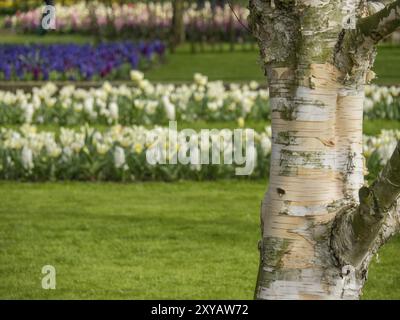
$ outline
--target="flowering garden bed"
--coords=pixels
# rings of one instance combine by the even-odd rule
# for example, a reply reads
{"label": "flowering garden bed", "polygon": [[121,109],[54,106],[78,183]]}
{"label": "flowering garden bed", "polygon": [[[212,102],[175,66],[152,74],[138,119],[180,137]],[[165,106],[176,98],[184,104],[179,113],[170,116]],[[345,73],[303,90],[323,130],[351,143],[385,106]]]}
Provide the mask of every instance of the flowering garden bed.
{"label": "flowering garden bed", "polygon": [[[194,180],[210,180],[236,177],[235,170],[238,166],[234,164],[227,164],[219,165],[194,163],[173,165],[167,164],[151,164],[147,161],[146,152],[151,146],[150,142],[155,135],[168,137],[168,129],[159,127],[152,129],[137,126],[131,127],[114,126],[103,132],[99,130],[85,126],[79,129],[71,129],[61,128],[59,132],[49,131],[39,131],[34,127],[27,124],[17,129],[8,129],[4,128],[0,130],[0,179],[9,180],[27,180],[34,181],[57,180],[118,181],[133,181],[162,180],[169,181],[185,179]],[[388,131],[384,130],[378,137],[364,137],[364,154],[366,158],[366,167],[365,174],[376,175],[389,158],[395,148],[400,135],[400,131]],[[263,132],[255,133],[254,148],[240,151],[254,164],[254,171],[246,178],[266,178],[268,174],[269,160],[271,152],[271,130],[269,126]],[[197,152],[197,157],[201,157],[203,153],[211,155],[211,141],[207,147],[198,147]],[[222,143],[220,151],[222,159],[226,151],[232,152],[232,145]],[[185,138],[182,132],[177,132],[179,142]],[[221,137],[228,132],[224,129],[216,137]],[[174,152],[179,152],[180,143]],[[198,135],[194,134],[194,139],[199,139]]]}
{"label": "flowering garden bed", "polygon": [[160,62],[164,59],[165,49],[165,45],[159,41],[134,43],[132,42],[108,42],[95,45],[85,44],[17,45],[0,45],[0,80],[17,80],[21,81],[38,80],[62,80],[66,81],[87,80],[114,80],[129,79],[130,70],[135,69],[147,69]]}
{"label": "flowering garden bed", "polygon": [[[267,121],[270,115],[268,90],[259,87],[257,82],[225,86],[221,81],[209,82],[206,76],[195,74],[193,83],[180,85],[166,84],[151,84],[140,71],[130,71],[131,84],[114,86],[107,82],[98,88],[79,89],[72,85],[59,88],[50,82],[29,92],[17,91],[0,91],[0,124],[7,127],[0,131],[0,179],[19,180],[98,180],[102,181],[167,180],[189,179],[202,180],[235,177],[236,164],[219,165],[191,163],[187,165],[149,164],[146,158],[146,152],[151,145],[147,138],[155,133],[166,136],[166,129],[158,126],[176,120],[189,124],[204,121],[212,127],[212,122],[227,123],[236,123],[239,128],[243,128],[247,121]],[[366,89],[365,118],[400,120],[400,88],[369,86]],[[376,175],[382,165],[388,158],[400,135],[400,131],[383,131],[379,137],[365,137],[364,150],[370,176]],[[256,134],[254,147],[248,153],[255,166],[250,178],[267,178],[271,143],[270,127]],[[197,150],[198,154],[211,152],[210,147]],[[32,125],[45,125],[47,130],[39,130]],[[63,126],[64,128],[53,130],[48,126]],[[99,126],[111,126],[103,130],[99,130]],[[221,156],[226,149],[220,149]]]}
{"label": "flowering garden bed", "polygon": [[[169,40],[173,13],[172,2],[168,1],[147,3],[139,2],[128,4],[113,3],[112,6],[99,3],[88,4],[83,2],[67,6],[56,4],[57,19],[56,24],[56,29],[51,31],[58,33],[74,33],[95,35],[116,39],[114,37],[134,39],[158,39]],[[234,5],[234,13],[227,4],[223,7],[216,7],[213,12],[209,1],[204,7],[198,7],[195,3],[187,1],[184,16],[184,21],[186,33],[186,38],[190,41],[210,41],[215,42],[220,41],[236,43],[246,41],[253,41],[252,37],[244,25],[247,24],[248,9],[242,6]],[[22,12],[18,12],[14,15],[9,16],[5,19],[4,27],[20,33],[34,33],[39,29],[42,15],[42,7]]]}
{"label": "flowering garden bed", "polygon": [[[220,81],[209,82],[206,76],[196,74],[192,83],[179,85],[169,84],[154,84],[145,79],[142,73],[137,71],[132,71],[130,75],[132,79],[130,85],[124,84],[116,86],[106,82],[101,87],[88,89],[78,88],[72,85],[59,87],[50,82],[42,87],[34,88],[31,92],[17,91],[0,91],[0,124],[7,124],[20,125],[26,123],[41,125],[61,125],[65,126],[90,124],[95,125],[111,125],[115,124],[128,125],[160,125],[167,124],[169,120],[192,122],[201,120],[209,122],[218,121],[236,121],[240,127],[247,121],[266,121],[270,118],[269,97],[269,91],[259,87],[258,82],[225,85]],[[366,90],[365,119],[377,119],[400,120],[400,87],[390,87],[368,86]]]}

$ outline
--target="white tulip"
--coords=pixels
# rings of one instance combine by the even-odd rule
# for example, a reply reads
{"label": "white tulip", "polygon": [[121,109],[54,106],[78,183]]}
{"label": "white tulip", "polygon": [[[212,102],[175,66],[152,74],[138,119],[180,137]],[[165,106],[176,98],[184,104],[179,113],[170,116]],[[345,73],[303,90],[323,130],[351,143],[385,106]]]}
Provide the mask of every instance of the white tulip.
{"label": "white tulip", "polygon": [[119,114],[119,110],[118,106],[116,102],[111,102],[109,106],[109,113],[110,117],[114,120],[118,120]]}
{"label": "white tulip", "polygon": [[130,73],[130,77],[132,81],[137,82],[137,83],[144,79],[144,74],[141,72],[136,70],[132,70]]}
{"label": "white tulip", "polygon": [[172,104],[169,100],[168,96],[165,95],[162,99],[163,101],[164,106],[166,115],[167,115],[168,120],[173,121],[175,120],[176,113],[175,112],[175,105]]}
{"label": "white tulip", "polygon": [[22,162],[22,166],[27,170],[31,170],[34,168],[33,159],[33,155],[32,151],[29,147],[25,146],[24,146],[22,150],[21,157]]}
{"label": "white tulip", "polygon": [[114,151],[114,164],[117,169],[124,167],[124,166],[126,163],[126,161],[124,149],[120,148],[122,147],[117,146]]}

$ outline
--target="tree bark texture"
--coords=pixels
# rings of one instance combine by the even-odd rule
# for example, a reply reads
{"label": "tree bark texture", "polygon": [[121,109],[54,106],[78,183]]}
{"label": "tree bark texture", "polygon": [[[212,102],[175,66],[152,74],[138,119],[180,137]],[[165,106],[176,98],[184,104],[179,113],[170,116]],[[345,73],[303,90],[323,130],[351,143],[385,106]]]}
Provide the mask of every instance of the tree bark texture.
{"label": "tree bark texture", "polygon": [[361,0],[353,0],[356,26],[349,29],[349,1],[342,0],[250,0],[249,25],[259,44],[262,64],[269,84],[273,139],[269,188],[262,202],[261,217],[260,265],[255,295],[256,299],[359,299],[367,276],[368,265],[374,253],[398,228],[399,218],[396,206],[400,188],[400,158],[399,147],[377,180],[369,187],[364,180],[364,160],[362,152],[362,125],[364,94],[364,85],[375,76],[371,70],[376,54],[375,45],[399,26],[400,0],[385,5]]}

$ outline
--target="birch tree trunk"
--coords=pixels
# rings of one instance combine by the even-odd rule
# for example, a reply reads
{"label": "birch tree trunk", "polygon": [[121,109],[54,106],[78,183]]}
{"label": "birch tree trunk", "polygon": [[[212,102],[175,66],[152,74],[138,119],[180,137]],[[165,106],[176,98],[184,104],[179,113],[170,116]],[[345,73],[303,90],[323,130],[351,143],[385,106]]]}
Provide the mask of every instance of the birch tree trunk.
{"label": "birch tree trunk", "polygon": [[[362,128],[364,85],[373,78],[372,67],[376,53],[375,44],[400,26],[400,0],[392,1],[387,7],[377,2],[371,3],[361,0],[250,0],[249,24],[259,44],[262,62],[269,83],[273,139],[269,188],[262,202],[261,217],[260,265],[255,295],[256,299],[359,299],[362,288],[366,280],[369,262],[376,251],[398,228],[400,219],[397,208],[397,201],[400,189],[400,145],[375,183],[368,187],[364,179],[364,161],[362,153]],[[355,16],[349,18],[349,5],[354,4]]]}

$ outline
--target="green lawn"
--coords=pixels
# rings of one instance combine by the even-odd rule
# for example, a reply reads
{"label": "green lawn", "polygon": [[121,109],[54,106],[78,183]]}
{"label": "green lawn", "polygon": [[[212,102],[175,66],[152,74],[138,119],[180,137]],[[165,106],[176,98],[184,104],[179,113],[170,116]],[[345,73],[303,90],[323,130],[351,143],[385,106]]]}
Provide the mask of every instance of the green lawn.
{"label": "green lawn", "polygon": [[[265,182],[219,182],[215,183],[177,183],[173,184],[155,183],[125,185],[121,184],[34,184],[0,183],[0,298],[84,298],[165,299],[170,298],[251,299],[254,287],[258,260],[257,241],[259,236],[258,217],[258,206],[264,190]],[[49,291],[41,289],[41,267],[47,264],[55,265],[57,272],[57,290]],[[237,203],[232,207],[233,197]]]}
{"label": "green lawn", "polygon": [[[188,44],[179,48],[175,54],[168,54],[168,63],[160,67],[152,69],[146,73],[146,77],[153,81],[163,82],[174,81],[190,81],[194,72],[199,72],[208,76],[210,80],[223,80],[227,82],[244,82],[254,80],[264,82],[265,78],[261,69],[259,59],[259,55],[257,50],[249,50],[245,51],[239,50],[230,53],[226,47],[224,52],[210,52],[191,54]],[[379,48],[374,70],[377,74],[377,79],[373,82],[382,85],[391,85],[400,83],[400,46],[381,45]]]}
{"label": "green lawn", "polygon": [[67,35],[45,34],[46,35],[31,34],[17,35],[13,33],[5,32],[0,30],[0,43],[5,44],[21,44],[38,43],[42,44],[63,43],[72,43],[70,42],[79,43],[94,43],[94,38],[89,36],[81,35],[72,35],[65,34]]}
{"label": "green lawn", "polygon": [[[38,184],[0,183],[0,298],[93,299],[252,299],[258,261],[257,241],[259,237],[259,204],[265,189],[265,182],[222,181],[218,182],[196,183],[186,182],[170,184],[160,183],[124,184],[58,183]],[[365,298],[400,298],[400,258],[396,253],[400,244],[400,238],[396,238],[381,251],[379,264],[373,263],[365,293]],[[57,290],[41,290],[41,267],[48,264],[55,266],[57,273]]]}
{"label": "green lawn", "polygon": [[394,46],[388,45],[379,47],[374,69],[377,75],[377,79],[373,82],[381,85],[396,85],[400,84],[400,46]]}
{"label": "green lawn", "polygon": [[254,80],[262,82],[266,80],[260,66],[258,51],[254,50],[241,50],[240,48],[235,51],[231,52],[226,47],[223,52],[209,50],[205,52],[199,52],[195,54],[191,54],[189,45],[183,45],[173,54],[168,54],[166,64],[152,69],[144,74],[151,81],[163,82],[176,81],[181,82],[192,81],[194,73],[198,72],[208,76],[210,80],[222,80],[226,82],[248,82]]}
{"label": "green lawn", "polygon": [[389,120],[377,119],[375,120],[365,120],[363,124],[363,133],[367,135],[376,135],[380,133],[382,129],[391,130],[400,130],[400,121],[394,120]]}
{"label": "green lawn", "polygon": [[369,269],[368,280],[364,289],[363,299],[393,299],[400,300],[400,275],[399,268],[400,258],[399,254],[400,242],[400,236],[397,236],[384,246],[380,251],[378,255],[373,261]]}

